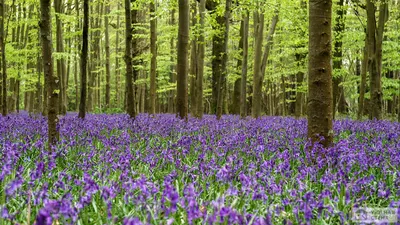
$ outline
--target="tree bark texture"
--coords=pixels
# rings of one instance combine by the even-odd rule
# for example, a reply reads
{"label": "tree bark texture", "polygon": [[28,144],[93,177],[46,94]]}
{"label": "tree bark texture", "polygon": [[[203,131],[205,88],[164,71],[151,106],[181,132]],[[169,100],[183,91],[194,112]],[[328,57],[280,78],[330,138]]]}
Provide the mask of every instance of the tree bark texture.
{"label": "tree bark texture", "polygon": [[52,151],[53,146],[55,145],[58,139],[58,132],[57,128],[58,118],[57,119],[58,109],[59,85],[60,81],[57,76],[54,76],[53,67],[52,52],[52,42],[51,19],[51,0],[40,0],[41,15],[40,28],[41,34],[42,50],[43,64],[44,74],[46,78],[47,82],[48,106],[48,146],[49,151]]}
{"label": "tree bark texture", "polygon": [[188,69],[188,58],[189,32],[189,0],[179,0],[179,22],[178,45],[178,49],[177,72],[177,110],[178,116],[182,119],[186,119],[187,121],[188,115],[188,89],[187,85]]}
{"label": "tree bark texture", "polygon": [[262,73],[261,62],[263,41],[264,25],[264,15],[256,11],[254,14],[254,26],[255,40],[254,65],[253,70],[254,68],[253,86],[252,109],[252,114],[253,118],[257,118],[261,116],[261,110],[262,88]]}
{"label": "tree bark texture", "polygon": [[332,57],[331,46],[332,36],[331,32],[332,2],[331,0],[309,0],[309,58],[308,71],[309,75],[308,80],[308,102],[307,106],[308,120],[308,137],[314,142],[320,142],[326,147],[331,145],[333,140],[332,121],[332,106],[333,102],[332,95],[332,68],[331,63]]}

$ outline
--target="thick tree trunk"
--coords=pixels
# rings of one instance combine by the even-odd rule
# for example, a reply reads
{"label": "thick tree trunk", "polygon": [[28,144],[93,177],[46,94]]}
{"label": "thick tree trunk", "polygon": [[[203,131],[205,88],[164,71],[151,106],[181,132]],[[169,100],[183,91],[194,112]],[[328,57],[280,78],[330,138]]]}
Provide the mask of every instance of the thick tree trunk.
{"label": "thick tree trunk", "polygon": [[131,4],[130,0],[125,0],[125,34],[126,42],[125,40],[126,46],[125,54],[126,72],[127,95],[126,99],[127,105],[127,112],[131,118],[135,118],[136,115],[135,110],[135,99],[133,87],[133,75],[132,52],[132,29],[131,8]]}
{"label": "thick tree trunk", "polygon": [[42,51],[44,74],[47,81],[48,105],[48,147],[49,151],[52,151],[52,148],[56,143],[58,139],[58,133],[57,126],[58,120],[57,115],[59,90],[58,86],[59,82],[56,82],[57,78],[54,74],[53,70],[52,49],[51,14],[51,0],[40,0],[41,12],[41,17],[40,26],[42,47]]}
{"label": "thick tree trunk", "polygon": [[197,108],[196,113],[196,117],[200,118],[200,120],[203,116],[204,109],[203,108],[203,81],[204,69],[205,47],[205,37],[204,33],[205,25],[205,1],[207,0],[200,0],[199,9],[200,19],[199,24],[200,22],[200,32],[198,42],[198,57],[196,76],[196,104]]}
{"label": "thick tree trunk", "polygon": [[104,17],[105,25],[105,41],[106,61],[106,81],[105,100],[105,108],[110,108],[110,89],[111,89],[110,85],[111,80],[110,51],[109,31],[109,15],[111,11],[110,10],[110,2],[108,2],[105,8],[105,19]]}
{"label": "thick tree trunk", "polygon": [[0,3],[0,40],[1,56],[1,60],[2,80],[2,86],[0,91],[2,92],[1,97],[2,95],[2,99],[0,99],[2,102],[2,108],[1,112],[3,116],[6,116],[8,111],[7,104],[7,71],[6,56],[5,45],[6,47],[5,32],[5,28],[4,30],[5,24],[5,0],[1,0]]}
{"label": "thick tree trunk", "polygon": [[382,54],[382,46],[384,27],[385,23],[388,18],[388,6],[387,2],[383,2],[380,4],[378,25],[377,27],[375,14],[376,10],[375,3],[370,0],[367,0],[367,21],[368,43],[368,54],[369,58],[368,63],[368,69],[370,76],[370,115],[370,119],[376,119],[380,120],[382,116],[382,93],[381,76]]}
{"label": "thick tree trunk", "polygon": [[151,0],[150,7],[150,43],[151,57],[150,78],[150,114],[155,114],[156,112],[156,82],[157,54],[157,19],[155,9],[155,0]]}
{"label": "thick tree trunk", "polygon": [[85,118],[86,111],[87,83],[87,64],[88,50],[89,44],[88,40],[89,24],[89,0],[84,0],[83,10],[84,12],[83,28],[82,43],[82,47],[80,59],[81,86],[80,102],[79,109],[79,117],[83,119]]}
{"label": "thick tree trunk", "polygon": [[332,58],[331,47],[332,36],[331,32],[332,2],[331,0],[309,0],[309,60],[308,71],[309,75],[308,80],[308,107],[307,111],[308,115],[308,137],[312,139],[313,142],[320,142],[326,147],[331,145],[333,140],[332,121],[332,106],[333,102],[332,95],[332,71],[331,62]]}
{"label": "thick tree trunk", "polygon": [[254,18],[255,42],[254,65],[253,70],[254,68],[253,86],[252,109],[252,115],[255,119],[261,116],[261,110],[262,88],[262,73],[261,62],[263,41],[264,25],[264,15],[256,11],[254,14]]}
{"label": "thick tree trunk", "polygon": [[188,116],[188,90],[187,86],[188,68],[188,55],[189,33],[189,0],[179,0],[179,24],[178,43],[177,80],[177,112],[180,118],[187,120]]}
{"label": "thick tree trunk", "polygon": [[246,11],[243,20],[243,49],[242,54],[243,60],[242,58],[241,73],[241,78],[240,105],[240,112],[241,118],[245,118],[247,115],[247,79],[248,49],[248,43],[249,23],[249,15],[248,11]]}

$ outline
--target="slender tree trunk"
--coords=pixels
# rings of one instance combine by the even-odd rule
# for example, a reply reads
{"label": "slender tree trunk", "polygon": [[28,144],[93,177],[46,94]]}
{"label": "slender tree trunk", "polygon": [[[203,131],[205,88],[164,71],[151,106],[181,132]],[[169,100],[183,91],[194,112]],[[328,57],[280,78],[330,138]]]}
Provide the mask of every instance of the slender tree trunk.
{"label": "slender tree trunk", "polygon": [[[176,76],[174,72],[175,71],[176,71],[174,55],[175,55],[174,46],[175,48],[175,37],[172,37],[170,40],[170,59],[171,63],[170,68],[170,72],[169,83],[175,83],[176,81]],[[169,91],[168,102],[168,111],[169,113],[173,113],[175,108],[175,90],[171,90]],[[171,12],[170,25],[173,26],[175,25],[175,9],[172,9]]]}
{"label": "slender tree trunk", "polygon": [[[332,95],[332,69],[331,65],[332,55],[331,44],[332,36],[331,32],[332,2],[331,0],[309,0],[309,62],[308,71],[309,75],[308,80],[308,137],[312,139],[313,142],[320,142],[325,146],[331,146],[333,138],[332,125],[332,106],[333,102]],[[320,139],[322,136],[323,140]]]}
{"label": "slender tree trunk", "polygon": [[222,115],[223,111],[223,100],[224,90],[226,91],[225,85],[226,81],[227,72],[228,52],[229,29],[229,23],[231,6],[232,0],[226,0],[225,5],[225,13],[221,24],[224,26],[224,30],[225,30],[223,37],[221,56],[220,57],[222,58],[221,63],[221,72],[218,77],[217,89],[218,89],[217,107],[216,116],[217,114],[217,119],[220,119]]}
{"label": "slender tree trunk", "polygon": [[199,9],[200,19],[199,24],[200,22],[200,30],[198,42],[198,57],[196,77],[196,102],[197,110],[196,116],[201,119],[203,116],[204,109],[203,108],[203,81],[204,69],[205,47],[205,37],[204,33],[205,25],[204,19],[205,21],[205,8],[206,0],[200,0]]}
{"label": "slender tree trunk", "polygon": [[105,25],[105,41],[106,61],[106,82],[105,101],[105,106],[107,109],[110,108],[110,88],[111,90],[110,83],[111,78],[110,59],[110,52],[109,33],[109,15],[111,11],[110,10],[110,2],[105,3],[107,4],[105,8],[105,19],[104,17]]}
{"label": "slender tree trunk", "polygon": [[338,9],[336,13],[337,14],[336,19],[336,24],[334,28],[335,42],[334,46],[333,61],[333,70],[336,75],[333,78],[333,117],[335,120],[336,111],[340,108],[339,113],[345,113],[345,109],[343,109],[343,105],[345,105],[345,102],[343,102],[344,96],[343,86],[339,86],[343,79],[341,74],[343,53],[342,50],[342,38],[345,24],[344,23],[344,0],[339,0],[338,4],[337,2]]}
{"label": "slender tree trunk", "polygon": [[269,57],[269,53],[273,43],[273,38],[276,28],[277,24],[279,20],[279,12],[280,11],[276,10],[274,11],[274,15],[271,22],[271,26],[268,33],[265,46],[264,53],[261,66],[261,83],[263,83],[263,80],[265,75],[267,64],[268,59]]}
{"label": "slender tree trunk", "polygon": [[188,68],[188,55],[189,33],[189,0],[179,0],[179,24],[178,43],[177,80],[177,110],[178,114],[181,119],[186,119],[187,121],[188,115],[188,90],[187,86]]}
{"label": "slender tree trunk", "polygon": [[83,24],[82,45],[81,55],[80,60],[81,86],[80,102],[79,109],[79,117],[83,119],[85,118],[86,111],[87,83],[87,65],[88,49],[89,43],[88,39],[89,39],[88,35],[89,29],[89,0],[84,0],[83,7],[84,15]]}
{"label": "slender tree trunk", "polygon": [[156,79],[157,57],[157,22],[155,6],[155,1],[157,0],[151,0],[150,7],[150,12],[151,16],[150,21],[150,41],[151,57],[150,78],[150,114],[155,114],[156,112],[155,107],[156,109]]}
{"label": "slender tree trunk", "polygon": [[249,15],[248,11],[246,11],[243,20],[243,50],[242,54],[243,60],[242,58],[241,73],[241,79],[240,106],[240,112],[241,118],[245,118],[247,115],[247,76],[248,56],[248,43],[249,23]]}
{"label": "slender tree trunk", "polygon": [[133,75],[132,54],[132,29],[131,8],[131,4],[130,0],[125,0],[125,26],[126,50],[125,55],[126,69],[126,73],[127,95],[127,112],[131,118],[135,118],[135,97],[133,91],[133,84],[132,79]]}
{"label": "slender tree trunk", "polygon": [[[66,71],[65,60],[63,57],[57,60],[57,73],[60,85],[59,106],[59,113],[61,114],[65,114],[67,109],[66,102]],[[63,41],[64,41],[62,28],[63,24],[60,18],[60,14],[64,13],[63,12],[62,7],[63,9],[63,1],[61,0],[55,0],[54,2],[54,6],[56,14],[56,49],[58,53],[63,53],[64,51],[64,46]]]}
{"label": "slender tree trunk", "polygon": [[[240,101],[241,81],[241,77],[239,78],[237,78],[234,83],[233,100],[232,113],[235,114],[240,114]],[[240,36],[239,45],[238,49],[240,53],[243,53],[244,31],[244,18],[242,18],[240,26]],[[238,59],[237,63],[237,67],[236,67],[238,72],[236,73],[240,74],[241,73],[241,69],[242,63],[243,58],[242,57]]]}
{"label": "slender tree trunk", "polygon": [[49,151],[52,151],[52,148],[56,143],[58,139],[58,133],[57,126],[58,120],[57,116],[59,88],[58,85],[59,82],[56,82],[57,78],[54,74],[53,70],[52,51],[51,13],[51,0],[40,0],[41,14],[41,18],[40,25],[42,48],[43,63],[44,73],[47,81],[48,105],[48,147]]}
{"label": "slender tree trunk", "polygon": [[[120,83],[120,77],[119,58],[119,51],[120,53],[119,46],[119,35],[120,19],[119,15],[117,15],[116,30],[116,41],[115,50],[116,54],[115,61],[115,91],[116,97],[115,95],[116,106],[117,108],[120,107],[121,102],[120,101],[120,91],[119,87]],[[120,4],[118,2],[117,6],[117,10],[118,12],[120,8]]]}
{"label": "slender tree trunk", "polygon": [[6,52],[5,48],[6,44],[5,35],[6,37],[4,26],[5,28],[5,0],[1,0],[0,3],[0,38],[1,56],[1,60],[2,80],[2,90],[1,88],[2,96],[2,100],[1,98],[2,104],[2,115],[6,117],[8,109],[7,106],[7,71],[6,56]]}
{"label": "slender tree trunk", "polygon": [[363,49],[363,58],[361,64],[361,75],[360,92],[358,108],[357,116],[357,120],[361,120],[364,113],[365,92],[366,86],[366,80],[368,65],[368,34],[367,30],[365,33],[366,34],[365,41],[365,45]]}
{"label": "slender tree trunk", "polygon": [[[190,67],[190,107],[192,116],[195,116],[197,107],[196,106],[196,97],[195,93],[196,87],[196,78],[197,66],[198,58],[197,60],[198,55],[196,35],[191,36],[191,40]],[[191,10],[192,15],[191,16],[191,27],[195,31],[191,33],[195,33],[196,26],[197,22],[197,2],[193,1],[191,5],[192,9]]]}
{"label": "slender tree trunk", "polygon": [[261,116],[261,109],[262,87],[262,73],[261,62],[263,41],[264,25],[264,15],[257,11],[254,13],[254,17],[255,41],[254,66],[253,88],[252,107],[252,117],[257,118]]}

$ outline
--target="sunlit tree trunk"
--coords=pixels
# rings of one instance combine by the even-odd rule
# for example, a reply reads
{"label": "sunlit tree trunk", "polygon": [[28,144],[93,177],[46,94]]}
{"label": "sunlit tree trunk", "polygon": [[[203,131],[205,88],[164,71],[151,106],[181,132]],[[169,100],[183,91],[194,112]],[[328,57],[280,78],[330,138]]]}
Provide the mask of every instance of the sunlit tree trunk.
{"label": "sunlit tree trunk", "polygon": [[157,20],[155,6],[155,0],[152,0],[150,4],[150,40],[151,59],[150,74],[150,114],[155,114],[156,112],[156,76],[157,70],[156,72],[157,66]]}

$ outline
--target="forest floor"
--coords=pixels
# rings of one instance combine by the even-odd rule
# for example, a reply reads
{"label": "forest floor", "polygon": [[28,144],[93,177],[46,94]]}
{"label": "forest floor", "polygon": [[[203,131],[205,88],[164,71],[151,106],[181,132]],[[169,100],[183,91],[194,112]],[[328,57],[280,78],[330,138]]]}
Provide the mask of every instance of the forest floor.
{"label": "forest floor", "polygon": [[341,120],[334,122],[335,146],[326,150],[317,146],[312,149],[307,141],[306,120],[278,117],[267,117],[241,120],[236,116],[224,116],[219,122],[212,116],[205,116],[203,120],[190,118],[188,122],[180,121],[173,115],[139,115],[135,121],[130,121],[127,115],[90,115],[83,121],[74,114],[69,114],[61,119],[59,126],[60,140],[55,151],[50,154],[46,149],[47,119],[41,116],[33,117],[24,114],[0,117],[0,224],[69,224],[200,224],[206,223],[243,224],[297,224],[301,223],[322,224],[332,224],[349,223],[352,219],[352,209],[363,206],[400,209],[400,123]]}

